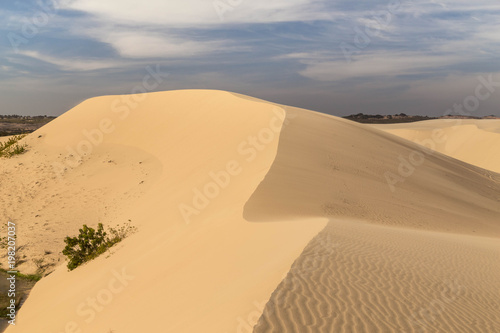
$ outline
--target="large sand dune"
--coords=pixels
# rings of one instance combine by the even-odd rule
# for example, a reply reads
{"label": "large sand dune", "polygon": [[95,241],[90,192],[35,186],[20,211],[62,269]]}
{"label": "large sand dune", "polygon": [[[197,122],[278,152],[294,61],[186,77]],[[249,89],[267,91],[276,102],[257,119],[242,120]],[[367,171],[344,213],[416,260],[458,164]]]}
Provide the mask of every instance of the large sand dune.
{"label": "large sand dune", "polygon": [[[107,96],[88,100],[24,139],[31,149],[24,155],[1,161],[2,218],[17,222],[19,240],[27,259],[18,267],[25,272],[36,269],[30,258],[42,258],[56,270],[38,283],[19,313],[18,323],[6,332],[251,332],[256,323],[255,332],[492,332],[499,331],[499,256],[500,175],[437,152],[432,154],[411,142],[373,128],[329,116],[219,91],[187,91],[130,96]],[[76,233],[83,223],[114,225],[130,221],[139,231],[105,255],[69,273],[60,255],[64,236]]]}

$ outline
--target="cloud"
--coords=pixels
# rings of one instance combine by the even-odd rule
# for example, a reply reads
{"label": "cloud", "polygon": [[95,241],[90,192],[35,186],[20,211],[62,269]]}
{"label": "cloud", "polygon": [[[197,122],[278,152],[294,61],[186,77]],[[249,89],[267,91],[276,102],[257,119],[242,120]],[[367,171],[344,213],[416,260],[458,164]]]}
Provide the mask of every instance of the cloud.
{"label": "cloud", "polygon": [[[70,21],[66,20],[69,26],[68,31],[75,36],[92,39],[110,45],[121,57],[130,59],[153,58],[182,58],[206,55],[215,52],[229,52],[243,49],[243,41],[234,40],[229,43],[223,32],[233,29],[234,24],[264,23],[297,21],[304,20],[331,19],[332,15],[325,14],[321,0],[277,0],[273,1],[255,0],[186,0],[182,2],[151,0],[146,5],[135,0],[110,0],[106,1],[86,0],[64,0],[56,4],[59,9],[74,10],[87,14]],[[58,25],[63,25],[64,18],[58,20]]]}
{"label": "cloud", "polygon": [[[496,60],[500,47],[500,37],[497,24],[487,22],[496,22],[500,16],[500,5],[497,1],[488,0],[472,3],[461,0],[425,1],[417,2],[401,0],[400,5],[391,10],[381,2],[374,5],[375,11],[351,9],[348,18],[341,28],[336,28],[340,33],[340,39],[332,39],[331,47],[317,48],[309,52],[291,52],[280,57],[300,62],[303,66],[299,73],[303,76],[313,80],[328,82],[335,82],[363,78],[367,80],[375,80],[382,77],[393,77],[407,75],[430,78],[448,75],[452,73],[470,73],[490,70],[495,71],[500,69],[500,63]],[[386,24],[378,24],[382,17],[387,17]],[[346,58],[353,60],[348,64]]]}
{"label": "cloud", "polygon": [[163,58],[161,57],[172,58],[187,57],[209,53],[223,47],[223,42],[197,41],[180,38],[157,33],[138,32],[126,31],[118,32],[110,31],[99,36],[100,41],[108,43],[116,49],[122,57],[131,58]]}
{"label": "cloud", "polygon": [[[10,31],[22,35],[26,25],[35,22],[32,18],[43,9],[35,3],[55,3],[56,10],[50,12],[50,20],[38,27],[37,33],[20,46],[21,53],[14,53],[6,37],[0,43],[2,62],[0,83],[10,87],[16,76],[44,88],[52,86],[54,91],[64,91],[73,97],[73,92],[82,98],[89,95],[128,92],[127,83],[142,79],[141,67],[155,63],[168,67],[174,79],[168,82],[168,89],[206,86],[249,93],[257,92],[270,100],[279,95],[279,101],[329,112],[334,109],[350,110],[367,106],[381,108],[395,104],[403,112],[416,106],[415,99],[434,101],[438,109],[447,105],[439,95],[448,89],[448,100],[457,93],[459,101],[465,86],[472,84],[478,73],[499,72],[500,36],[499,32],[500,4],[497,0],[400,0],[400,6],[392,12],[388,23],[382,25],[393,0],[354,1],[350,0],[189,0],[180,1],[150,0],[141,2],[134,0],[30,0],[29,4],[21,1],[7,2],[0,10],[0,30],[6,36]],[[356,34],[367,27],[377,30],[366,45],[355,41]],[[357,48],[348,64],[340,47],[341,42]]]}
{"label": "cloud", "polygon": [[413,52],[381,52],[362,55],[355,58],[351,63],[347,63],[344,59],[334,61],[324,60],[314,54],[309,58],[302,58],[301,62],[307,66],[300,74],[311,79],[322,81],[338,81],[353,78],[361,78],[386,77],[404,75],[420,74],[424,73],[431,74],[438,68],[463,61],[462,56],[452,55],[428,55],[423,53]]}
{"label": "cloud", "polygon": [[74,58],[61,58],[43,54],[37,51],[20,51],[19,54],[31,58],[56,66],[60,69],[66,71],[90,71],[102,69],[113,68],[123,66],[123,62],[118,61],[114,60],[90,59]]}
{"label": "cloud", "polygon": [[76,0],[61,4],[62,8],[82,11],[95,16],[121,24],[138,25],[182,26],[221,25],[221,12],[225,21],[235,23],[263,23],[308,20],[316,20],[321,17],[326,17],[323,10],[324,2],[319,0],[275,0],[271,1],[265,0],[190,0],[176,1],[150,0],[146,3],[133,0]]}
{"label": "cloud", "polygon": [[483,26],[476,32],[474,36],[476,41],[483,43],[490,43],[498,45],[496,46],[500,45],[500,24],[498,23],[493,23]]}

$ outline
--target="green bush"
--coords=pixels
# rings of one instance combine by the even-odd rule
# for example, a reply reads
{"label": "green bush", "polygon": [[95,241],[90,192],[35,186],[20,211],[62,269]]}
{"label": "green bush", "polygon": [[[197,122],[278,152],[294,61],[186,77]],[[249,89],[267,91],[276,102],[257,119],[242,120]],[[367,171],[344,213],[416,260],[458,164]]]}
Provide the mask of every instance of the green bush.
{"label": "green bush", "polygon": [[18,143],[21,139],[25,137],[27,135],[17,135],[8,139],[6,142],[0,143],[0,157],[5,157],[9,158],[15,155],[21,154],[25,152],[26,150],[27,145],[25,144],[21,145]]}
{"label": "green bush", "polygon": [[76,237],[66,237],[65,240],[66,246],[62,253],[68,257],[69,261],[67,266],[70,271],[73,270],[84,263],[97,257],[111,247],[122,240],[131,232],[135,232],[136,228],[132,227],[128,224],[122,227],[118,227],[117,229],[111,228],[109,230],[113,237],[108,237],[108,233],[104,231],[103,223],[99,223],[96,230],[85,225],[79,230],[80,234]]}

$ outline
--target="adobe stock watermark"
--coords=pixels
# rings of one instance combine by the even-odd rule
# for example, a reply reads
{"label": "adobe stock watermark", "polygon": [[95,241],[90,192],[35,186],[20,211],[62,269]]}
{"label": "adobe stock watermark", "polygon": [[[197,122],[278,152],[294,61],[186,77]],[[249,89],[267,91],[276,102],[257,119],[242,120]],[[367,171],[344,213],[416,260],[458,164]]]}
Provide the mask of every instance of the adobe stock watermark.
{"label": "adobe stock watermark", "polygon": [[67,2],[65,1],[37,0],[36,3],[37,11],[29,17],[25,17],[21,20],[22,24],[18,32],[8,32],[7,37],[13,50],[17,53],[21,45],[25,45],[29,43],[29,41],[37,36],[42,28],[48,25],[49,21],[55,16],[60,8],[60,4]]}
{"label": "adobe stock watermark", "polygon": [[[443,144],[449,139],[443,129],[436,128],[432,130],[430,138],[422,140],[414,140],[415,143],[419,144],[422,148],[412,150],[407,157],[400,155],[398,157],[399,163],[397,167],[397,173],[386,171],[384,177],[392,193],[396,192],[396,185],[403,182],[414,174],[417,168],[424,163],[427,157],[434,154],[436,150],[436,145]],[[464,98],[462,102],[454,104],[452,108],[446,110],[443,116],[471,116],[473,112],[477,111],[480,107],[481,103],[489,99],[496,91],[500,86],[500,81],[494,81],[493,74],[489,74],[487,78],[480,76],[477,78],[479,82],[475,88],[473,93]],[[454,129],[462,123],[464,119],[446,119],[447,122],[455,122]]]}
{"label": "adobe stock watermark", "polygon": [[131,89],[131,95],[121,95],[111,102],[111,112],[116,115],[118,119],[105,118],[101,119],[95,127],[91,129],[83,129],[81,133],[83,139],[79,141],[76,146],[66,146],[67,153],[64,157],[63,162],[52,162],[53,170],[60,181],[66,171],[77,167],[83,163],[83,158],[91,154],[95,148],[103,143],[105,136],[114,132],[118,123],[123,121],[128,118],[132,111],[138,107],[147,97],[147,93],[156,90],[164,81],[169,73],[162,73],[160,69],[160,65],[156,64],[156,68],[149,66],[145,68],[147,73],[143,78],[142,82]]}
{"label": "adobe stock watermark", "polygon": [[105,310],[106,307],[110,305],[117,295],[123,291],[135,277],[130,275],[126,272],[126,268],[122,268],[121,272],[114,270],[112,272],[112,277],[108,282],[106,287],[100,290],[92,297],[87,297],[85,301],[81,302],[76,309],[76,315],[81,319],[72,321],[66,323],[63,330],[58,333],[82,333],[86,331],[85,327],[95,320],[98,315]]}
{"label": "adobe stock watermark", "polygon": [[[192,190],[193,196],[190,204],[182,203],[178,206],[181,216],[186,224],[190,224],[192,217],[200,215],[209,205],[212,200],[219,196],[224,189],[228,188],[233,178],[239,175],[243,172],[244,165],[236,160],[231,160],[226,163],[224,170],[212,171],[207,174],[209,180],[203,185]],[[281,109],[276,108],[272,110],[274,114],[270,120],[267,127],[263,128],[256,134],[248,136],[244,141],[237,145],[236,151],[240,156],[244,157],[244,161],[248,164],[253,162],[257,157],[259,153],[266,149],[275,139],[279,134],[282,129],[282,126],[286,126],[294,116],[287,116],[285,112],[280,112]]]}
{"label": "adobe stock watermark", "polygon": [[402,4],[401,0],[395,0],[387,5],[386,9],[369,17],[369,23],[367,23],[362,27],[357,26],[353,29],[355,34],[351,43],[341,42],[339,46],[348,64],[352,62],[352,56],[362,51],[372,43],[372,38],[379,37],[383,29],[387,28],[392,23],[394,15],[396,15],[398,10],[401,8]]}
{"label": "adobe stock watermark", "polygon": [[214,9],[218,16],[220,20],[220,21],[224,22],[226,13],[234,11],[235,9],[241,5],[244,1],[245,0],[214,0],[212,3]]}
{"label": "adobe stock watermark", "polygon": [[427,305],[422,307],[416,312],[412,313],[411,318],[408,319],[410,327],[412,328],[412,332],[423,333],[427,332],[436,328],[432,326],[432,325],[442,313],[446,310],[446,306],[451,304],[454,302],[465,293],[465,287],[454,281],[446,281],[446,284],[443,286],[439,296],[433,300]]}

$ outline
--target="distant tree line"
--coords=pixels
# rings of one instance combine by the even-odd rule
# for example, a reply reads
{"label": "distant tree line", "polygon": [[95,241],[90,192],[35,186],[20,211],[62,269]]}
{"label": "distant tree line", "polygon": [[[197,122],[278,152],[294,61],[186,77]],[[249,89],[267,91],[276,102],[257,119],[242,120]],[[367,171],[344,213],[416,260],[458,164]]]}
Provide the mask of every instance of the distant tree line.
{"label": "distant tree line", "polygon": [[56,117],[44,115],[32,116],[24,116],[18,115],[12,114],[14,115],[0,115],[0,136],[6,136],[23,134],[30,133],[41,127],[46,124],[55,119]]}
{"label": "distant tree line", "polygon": [[426,120],[435,119],[439,119],[435,117],[423,116],[410,116],[404,113],[402,113],[391,115],[383,115],[377,114],[373,115],[369,114],[358,113],[343,117],[343,118],[351,120],[362,123],[391,123],[412,122]]}
{"label": "distant tree line", "polygon": [[25,120],[31,119],[35,120],[52,119],[57,117],[44,115],[32,116],[25,116],[13,114],[11,115],[0,115],[0,119],[27,119]]}

